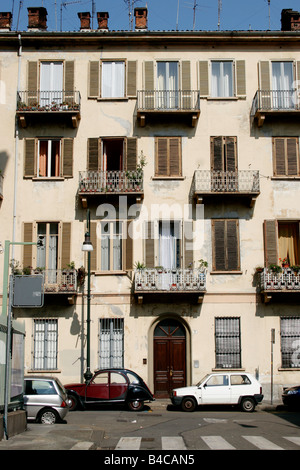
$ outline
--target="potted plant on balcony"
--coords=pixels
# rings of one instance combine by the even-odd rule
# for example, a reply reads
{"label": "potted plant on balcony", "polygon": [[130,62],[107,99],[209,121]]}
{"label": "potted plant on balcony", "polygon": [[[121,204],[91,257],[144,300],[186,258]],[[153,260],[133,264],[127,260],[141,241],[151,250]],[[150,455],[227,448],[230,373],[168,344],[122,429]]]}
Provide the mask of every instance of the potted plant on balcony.
{"label": "potted plant on balcony", "polygon": [[274,273],[277,274],[281,273],[282,271],[282,267],[276,264],[273,263],[269,265],[269,270]]}
{"label": "potted plant on balcony", "polygon": [[299,275],[298,274],[300,270],[300,265],[293,265],[289,267],[292,269],[290,270],[294,271],[295,275]]}
{"label": "potted plant on balcony", "polygon": [[287,258],[286,257],[282,259],[280,257],[279,259],[280,263],[283,268],[289,268],[289,263]]}
{"label": "potted plant on balcony", "polygon": [[199,262],[199,267],[201,271],[205,271],[206,270],[208,266],[208,262],[206,260],[200,259]]}
{"label": "potted plant on balcony", "polygon": [[10,263],[10,267],[11,269],[12,275],[16,276],[17,275],[22,275],[22,270],[21,270],[19,262],[16,260],[12,259]]}

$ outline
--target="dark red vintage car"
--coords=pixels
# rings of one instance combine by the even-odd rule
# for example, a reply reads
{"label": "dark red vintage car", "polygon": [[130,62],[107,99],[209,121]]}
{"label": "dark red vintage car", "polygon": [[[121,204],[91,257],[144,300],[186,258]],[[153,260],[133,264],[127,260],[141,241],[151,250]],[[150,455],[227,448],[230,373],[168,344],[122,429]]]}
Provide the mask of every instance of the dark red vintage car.
{"label": "dark red vintage car", "polygon": [[125,404],[133,411],[139,411],[143,409],[145,401],[154,401],[154,397],[141,377],[134,372],[126,369],[106,369],[96,371],[91,380],[87,383],[76,383],[64,385],[65,389],[67,390],[68,396],[72,403],[70,410],[73,411],[80,408],[83,409],[89,404]]}

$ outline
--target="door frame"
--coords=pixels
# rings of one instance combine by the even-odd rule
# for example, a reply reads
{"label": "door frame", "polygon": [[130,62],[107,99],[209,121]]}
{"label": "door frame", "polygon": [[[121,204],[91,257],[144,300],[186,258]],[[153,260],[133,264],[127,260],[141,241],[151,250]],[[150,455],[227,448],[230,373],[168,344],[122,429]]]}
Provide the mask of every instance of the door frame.
{"label": "door frame", "polygon": [[191,357],[191,338],[190,329],[188,325],[185,320],[181,317],[177,315],[171,313],[167,313],[160,316],[154,320],[150,326],[148,333],[148,379],[150,388],[154,393],[154,331],[156,327],[161,321],[166,319],[175,320],[181,323],[184,328],[186,337],[186,349],[185,353],[186,367],[186,384],[187,386],[191,384],[191,368],[192,364]]}

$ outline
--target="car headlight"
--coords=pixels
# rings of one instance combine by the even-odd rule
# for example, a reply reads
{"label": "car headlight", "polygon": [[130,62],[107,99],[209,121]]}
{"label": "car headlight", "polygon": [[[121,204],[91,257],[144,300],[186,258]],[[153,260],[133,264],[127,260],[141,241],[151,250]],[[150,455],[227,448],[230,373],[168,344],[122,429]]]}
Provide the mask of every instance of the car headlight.
{"label": "car headlight", "polygon": [[289,395],[293,395],[298,393],[298,391],[296,390],[291,390],[286,393]]}

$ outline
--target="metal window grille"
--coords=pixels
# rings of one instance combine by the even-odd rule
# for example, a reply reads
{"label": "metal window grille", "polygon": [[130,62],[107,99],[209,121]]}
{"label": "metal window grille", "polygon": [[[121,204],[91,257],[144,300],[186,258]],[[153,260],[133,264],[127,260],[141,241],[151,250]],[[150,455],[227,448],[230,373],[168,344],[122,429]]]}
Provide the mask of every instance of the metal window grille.
{"label": "metal window grille", "polygon": [[282,368],[291,368],[300,367],[300,317],[281,317],[281,352]]}
{"label": "metal window grille", "polygon": [[100,320],[99,345],[99,360],[100,368],[122,368],[124,364],[124,320],[118,318],[111,319],[105,318]]}
{"label": "metal window grille", "polygon": [[215,319],[215,337],[216,359],[216,368],[241,368],[241,352],[240,329],[240,318],[236,317],[224,317]]}
{"label": "metal window grille", "polygon": [[58,323],[57,319],[39,319],[34,321],[34,343],[33,368],[36,370],[53,370],[57,369],[57,355],[58,333]]}

